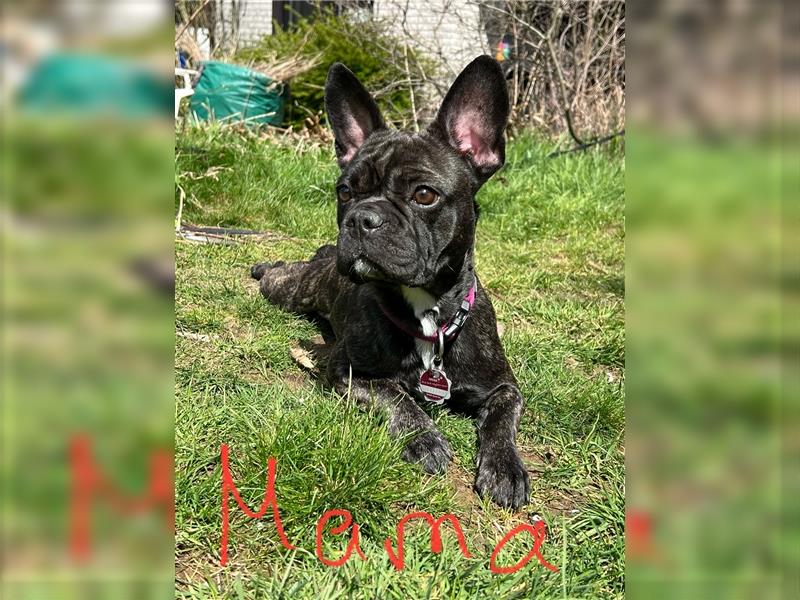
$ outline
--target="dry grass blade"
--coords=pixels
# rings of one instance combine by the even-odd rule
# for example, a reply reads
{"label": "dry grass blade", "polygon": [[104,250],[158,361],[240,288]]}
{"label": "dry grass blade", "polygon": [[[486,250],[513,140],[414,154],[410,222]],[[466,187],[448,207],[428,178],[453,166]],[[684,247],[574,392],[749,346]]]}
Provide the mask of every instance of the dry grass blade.
{"label": "dry grass blade", "polygon": [[271,57],[267,60],[260,60],[249,65],[250,68],[271,78],[277,81],[286,82],[318,66],[321,60],[321,53],[313,55],[306,55],[296,54],[292,56],[284,57]]}

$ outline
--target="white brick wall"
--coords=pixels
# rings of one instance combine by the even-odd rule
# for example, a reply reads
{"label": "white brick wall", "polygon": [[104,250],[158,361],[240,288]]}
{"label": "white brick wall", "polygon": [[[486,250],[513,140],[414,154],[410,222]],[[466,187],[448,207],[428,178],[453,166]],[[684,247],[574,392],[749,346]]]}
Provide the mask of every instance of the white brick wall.
{"label": "white brick wall", "polygon": [[[254,44],[266,35],[272,35],[272,0],[218,0],[217,10],[222,19],[218,19],[217,32],[218,39],[223,40],[228,44],[232,46],[237,43],[233,33],[236,29],[234,24],[238,22],[238,48]],[[238,15],[233,14],[235,9]]]}
{"label": "white brick wall", "polygon": [[263,36],[272,34],[272,4],[271,0],[249,0],[244,6],[240,24],[240,38],[242,45],[245,45],[259,41]]}
{"label": "white brick wall", "polygon": [[477,56],[488,51],[485,35],[481,35],[479,28],[479,7],[469,0],[375,0],[374,13],[377,18],[384,19],[391,24],[396,33],[405,37],[409,37],[425,51],[441,59],[451,76],[455,75],[468,63]]}
{"label": "white brick wall", "polygon": [[[485,37],[480,34],[478,26],[479,8],[469,0],[374,0],[374,16],[389,22],[397,35],[409,37],[426,52],[441,59],[451,76],[455,75],[471,60],[478,55],[487,51]],[[218,25],[218,39],[225,39],[230,43],[236,43],[232,38],[233,24],[233,5],[239,9],[239,46],[247,46],[272,33],[272,0],[217,0],[220,13],[224,22]]]}

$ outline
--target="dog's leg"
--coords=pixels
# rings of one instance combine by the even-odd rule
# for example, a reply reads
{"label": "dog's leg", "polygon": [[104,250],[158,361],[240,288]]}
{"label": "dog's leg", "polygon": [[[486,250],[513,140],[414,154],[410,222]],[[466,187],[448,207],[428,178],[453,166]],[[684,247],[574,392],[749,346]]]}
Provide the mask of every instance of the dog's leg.
{"label": "dog's leg", "polygon": [[406,445],[402,453],[402,458],[409,463],[419,463],[427,473],[443,473],[453,456],[448,442],[436,428],[432,420],[401,387],[397,382],[387,379],[366,379],[354,377],[343,373],[342,364],[332,358],[329,367],[329,373],[335,390],[342,395],[350,394],[362,409],[378,409],[387,416],[389,434],[394,437],[413,435]]}
{"label": "dog's leg", "polygon": [[260,282],[260,291],[267,300],[289,311],[301,314],[317,313],[328,314],[338,289],[337,282],[338,278],[335,267],[335,260],[328,256],[315,257],[310,261],[287,263],[280,261],[273,263],[261,263],[251,267],[251,275]]}
{"label": "dog's leg", "polygon": [[488,497],[501,506],[517,509],[528,502],[529,492],[529,478],[515,445],[515,439],[523,405],[523,399],[518,389],[512,385],[503,385],[494,391],[479,414],[477,423],[479,444],[477,472],[475,489],[483,497]]}
{"label": "dog's leg", "polygon": [[394,437],[413,435],[403,448],[402,459],[411,463],[419,463],[427,473],[443,473],[453,456],[448,442],[436,428],[432,420],[395,382],[380,379],[366,380],[355,378],[351,381],[340,381],[334,388],[343,395],[349,390],[361,407],[377,408],[386,414],[389,434]]}

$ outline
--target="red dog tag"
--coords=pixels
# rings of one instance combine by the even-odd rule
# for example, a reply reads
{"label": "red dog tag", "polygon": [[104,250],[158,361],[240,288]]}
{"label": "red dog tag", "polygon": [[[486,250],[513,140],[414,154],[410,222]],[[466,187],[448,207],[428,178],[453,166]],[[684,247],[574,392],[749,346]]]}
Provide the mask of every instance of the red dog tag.
{"label": "red dog tag", "polygon": [[450,397],[451,382],[442,371],[433,367],[423,372],[420,376],[418,389],[422,392],[425,399],[435,404],[441,404]]}

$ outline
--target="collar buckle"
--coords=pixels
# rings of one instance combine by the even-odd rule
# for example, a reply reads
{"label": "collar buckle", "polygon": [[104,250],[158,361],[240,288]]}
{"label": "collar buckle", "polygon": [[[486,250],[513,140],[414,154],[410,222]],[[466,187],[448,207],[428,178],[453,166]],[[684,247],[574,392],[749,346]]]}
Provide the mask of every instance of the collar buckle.
{"label": "collar buckle", "polygon": [[440,366],[442,362],[444,352],[445,336],[443,327],[437,328],[437,337],[434,343],[434,355],[435,353],[434,363],[436,366]]}

